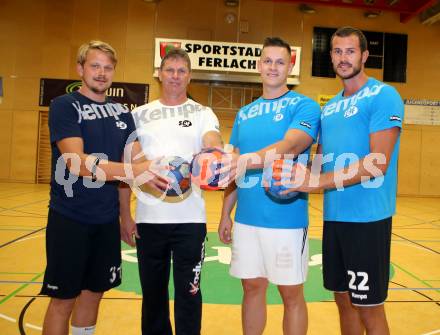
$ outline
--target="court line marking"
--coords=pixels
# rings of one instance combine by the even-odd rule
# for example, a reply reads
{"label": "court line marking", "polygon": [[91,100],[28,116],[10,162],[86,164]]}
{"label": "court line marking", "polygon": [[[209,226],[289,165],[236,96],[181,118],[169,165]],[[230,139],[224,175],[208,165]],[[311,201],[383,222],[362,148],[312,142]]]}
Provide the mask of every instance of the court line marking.
{"label": "court line marking", "polygon": [[42,331],[42,327],[38,326],[28,323],[26,323],[25,326],[32,329]]}
{"label": "court line marking", "polygon": [[399,231],[406,232],[413,232],[411,231],[418,232],[423,232],[430,231],[437,232],[439,227],[423,227],[417,228],[411,227],[398,229],[397,227],[395,230],[393,226],[393,231],[396,231],[394,230],[401,232]]}
{"label": "court line marking", "polygon": [[[27,323],[26,321],[25,326],[31,329],[42,331],[43,329],[44,328],[31,324],[33,323]],[[0,318],[4,319],[11,322],[17,322],[17,320],[6,315],[0,313]]]}
{"label": "court line marking", "polygon": [[38,208],[37,212],[29,212],[21,210],[13,209],[6,209],[3,211],[4,210],[0,211],[1,212],[3,212],[10,211],[18,213],[27,214],[25,217],[25,215],[21,215],[13,214],[15,215],[9,214],[1,214],[0,216],[7,217],[21,217],[28,218],[26,217],[34,218],[47,217],[46,211],[43,211],[43,214],[37,213],[41,210],[39,209]]}
{"label": "court line marking", "polygon": [[309,203],[309,208],[313,209],[319,212],[319,213],[323,213],[323,210],[321,208],[317,208],[317,207],[310,204],[310,201]]}
{"label": "court line marking", "polygon": [[2,195],[1,194],[0,199],[6,199],[16,197],[18,196],[29,195],[40,192],[44,192],[42,191],[30,192],[26,191],[25,193],[21,192],[16,194],[8,195],[4,196],[6,195]]}
{"label": "court line marking", "polygon": [[30,281],[15,281],[9,280],[11,281],[0,280],[0,284],[41,284],[44,282]]}
{"label": "court line marking", "polygon": [[[436,239],[432,239],[434,240],[410,240],[413,242],[440,242],[440,240]],[[395,241],[400,241],[402,240],[394,239],[392,240]]]}
{"label": "court line marking", "polygon": [[393,231],[396,230],[413,230],[417,231],[422,230],[432,230],[437,231],[439,227],[438,228],[436,224],[435,227],[404,227],[398,228],[400,227],[394,227],[393,225]]}
{"label": "court line marking", "polygon": [[[426,286],[430,288],[434,288],[434,287],[430,285],[430,284],[423,280],[419,278],[415,275],[410,272],[397,264],[395,262],[391,262],[393,265],[394,266],[402,271],[414,279],[415,279]],[[437,292],[440,293],[440,290],[436,289]]]}
{"label": "court line marking", "polygon": [[391,233],[394,235],[402,239],[417,245],[427,250],[429,250],[433,252],[433,253],[440,254],[440,252],[437,251],[428,247],[418,243],[406,238],[395,233]]}
{"label": "court line marking", "polygon": [[[25,305],[22,309],[20,313],[18,323],[20,334],[21,335],[26,335],[26,333],[24,327],[27,326],[23,324],[25,315],[29,307],[36,298],[31,298]],[[35,327],[37,327],[36,325]]]}
{"label": "court line marking", "polygon": [[440,333],[440,329],[436,329],[438,330],[435,330],[431,332],[422,334],[423,335],[432,335]]}
{"label": "court line marking", "polygon": [[22,236],[10,241],[5,243],[1,245],[0,244],[0,248],[2,248],[8,245],[18,241],[27,237],[42,230],[46,229],[46,227],[42,227],[42,228],[36,230],[32,232]]}
{"label": "court line marking", "polygon": [[39,274],[39,272],[0,272],[0,275],[34,275]]}
{"label": "court line marking", "polygon": [[[423,334],[424,335],[429,335],[436,334],[440,333],[440,329],[436,330],[435,331]],[[6,316],[5,317],[10,319],[14,321],[15,322],[17,321],[13,319]],[[42,329],[36,326],[38,330],[40,330]],[[30,324],[26,324],[26,326],[30,325],[33,326]],[[430,280],[433,281],[439,281],[437,280]],[[3,316],[1,313],[0,316]],[[400,302],[404,302],[406,301],[402,301]],[[411,240],[410,242],[412,242]],[[417,277],[416,279],[418,279]],[[427,289],[426,287],[425,289]],[[433,289],[435,289],[434,287]]]}
{"label": "court line marking", "polygon": [[1,227],[4,228],[13,228],[17,229],[26,228],[39,228],[42,226],[40,225],[6,225],[2,224]]}
{"label": "court line marking", "polygon": [[0,228],[0,231],[33,231],[33,229],[23,228]]}
{"label": "court line marking", "polygon": [[12,210],[16,210],[18,208],[22,208],[31,205],[37,204],[43,202],[47,202],[49,201],[48,197],[47,199],[35,201],[35,202],[26,203],[21,205],[9,208],[1,207],[0,208],[1,209],[0,212],[2,212]]}
{"label": "court line marking", "polygon": [[416,226],[428,224],[428,225],[431,224],[436,226],[438,225],[437,222],[439,222],[440,224],[440,219],[433,219],[435,220],[431,220],[423,222],[417,223],[413,223],[401,225],[396,225],[396,228],[402,229],[403,228],[410,228]]}
{"label": "court line marking", "polygon": [[17,241],[17,243],[23,242],[26,241],[37,238],[43,237],[46,235],[42,234],[38,234],[40,235],[37,235],[29,237],[23,238]]}
{"label": "court line marking", "polygon": [[[440,303],[440,300],[388,300],[387,298],[386,303],[411,303],[409,304],[416,303]],[[142,301],[142,297],[141,296],[135,297],[108,297],[104,296],[101,300],[125,300],[138,301]],[[19,298],[33,298],[46,299],[50,299],[50,297],[43,295],[20,295],[18,294],[14,297]],[[334,300],[321,300],[320,303],[333,303],[336,301]],[[206,305],[211,305],[213,304],[203,303]],[[116,290],[120,293],[122,291]],[[5,295],[0,295],[0,297]]]}
{"label": "court line marking", "polygon": [[[414,214],[405,214],[400,212],[398,208],[396,213],[395,216],[398,216],[410,219],[419,221],[419,223],[422,223],[427,222],[420,218],[415,216],[412,215]],[[406,204],[406,209],[413,209],[417,211],[421,211],[420,210],[417,206],[415,207],[410,207],[407,205]],[[428,212],[428,214],[436,213],[435,209],[433,212]],[[433,219],[435,220],[428,220],[431,221],[435,221],[438,219]],[[400,199],[397,199],[397,203],[399,200]],[[431,206],[427,206],[430,207],[431,209]]]}
{"label": "court line marking", "polygon": [[[1,300],[0,301],[0,305],[7,301],[8,300],[13,297],[19,292],[21,291],[29,285],[30,284],[24,284],[18,288],[8,295]],[[31,281],[35,281],[36,280],[44,274],[44,272],[41,272],[33,278],[32,277]]]}
{"label": "court line marking", "polygon": [[[434,301],[435,300],[428,295],[421,292],[417,290],[413,290],[413,292],[417,294],[422,296],[430,301]],[[403,288],[407,288],[406,286],[397,282],[393,281],[390,280],[390,283],[397,285]],[[438,303],[436,304],[440,306]]]}
{"label": "court line marking", "polygon": [[38,219],[43,219],[47,218],[47,215],[39,214],[20,215],[10,215],[0,214],[0,217],[11,218],[21,218]]}
{"label": "court line marking", "polygon": [[48,216],[46,215],[37,213],[22,211],[24,210],[8,209],[3,209],[5,210],[1,210],[0,213],[10,211],[23,214],[27,214],[27,216],[20,215],[2,214],[0,216],[10,217],[15,218],[15,217],[34,218],[44,218]]}
{"label": "court line marking", "polygon": [[440,222],[440,218],[436,217],[437,218],[428,219],[426,220],[418,218],[406,216],[401,214],[396,214],[397,218],[398,221],[399,217],[397,216],[402,216],[412,220],[416,220],[420,222],[414,223],[405,223],[397,221],[395,227],[398,228],[408,228],[416,226],[425,225],[433,225],[437,226]]}
{"label": "court line marking", "polygon": [[0,318],[4,319],[11,322],[17,322],[16,319],[12,318],[1,313],[0,314]]}
{"label": "court line marking", "polygon": [[[410,287],[406,288],[389,288],[389,290],[404,290],[402,291],[409,290],[417,290],[432,291],[432,290],[436,291],[440,290],[440,287],[427,288],[425,287]],[[31,285],[33,284],[37,284],[39,285],[44,283],[42,282],[38,281],[11,281],[0,280],[0,285],[3,284],[27,284]]]}
{"label": "court line marking", "polygon": [[425,252],[427,252],[426,248],[418,245],[418,244],[411,243],[407,241],[403,240],[392,239],[391,242],[397,244],[401,244],[402,246],[409,247],[424,251]]}
{"label": "court line marking", "polygon": [[389,288],[389,290],[429,290],[427,291],[432,290],[440,290],[440,286],[439,288],[429,288],[423,287],[425,288],[413,287],[408,287],[406,288]]}
{"label": "court line marking", "polygon": [[[30,284],[28,285],[37,284],[43,284],[43,282],[37,281],[22,281],[4,280],[0,280],[0,285],[3,284]],[[399,288],[395,287],[397,288],[389,288],[389,290],[423,290],[427,291],[436,290],[440,290],[440,287],[427,288],[425,287],[415,287]]]}

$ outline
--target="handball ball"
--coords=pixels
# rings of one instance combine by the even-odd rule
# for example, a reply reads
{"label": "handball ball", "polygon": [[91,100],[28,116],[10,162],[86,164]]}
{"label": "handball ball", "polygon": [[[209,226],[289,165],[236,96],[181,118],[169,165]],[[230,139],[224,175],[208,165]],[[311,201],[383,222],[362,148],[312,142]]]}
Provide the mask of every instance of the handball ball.
{"label": "handball ball", "polygon": [[203,190],[217,190],[221,187],[217,186],[219,182],[223,177],[216,171],[221,168],[222,164],[222,159],[225,152],[217,148],[210,148],[202,150],[199,154],[195,155],[191,163],[191,182],[199,186]]}
{"label": "handball ball", "polygon": [[[293,192],[286,194],[279,194],[283,191],[289,189],[282,185],[276,185],[276,183],[281,181],[286,184],[289,183],[289,178],[281,178],[281,174],[283,171],[283,164],[289,165],[289,171],[296,163],[296,161],[290,160],[275,160],[272,166],[272,169],[268,169],[268,171],[265,171],[264,177],[263,177],[268,185],[265,189],[268,194],[273,198],[282,200],[289,199],[296,197],[300,192]],[[289,172],[288,170],[283,172]]]}
{"label": "handball ball", "polygon": [[167,189],[166,195],[171,197],[180,196],[187,192],[191,186],[190,171],[190,167],[189,163],[182,158],[177,156],[172,156],[164,158],[161,162],[165,165],[169,165],[170,169],[165,176],[171,179],[170,183],[170,187],[171,188]]}

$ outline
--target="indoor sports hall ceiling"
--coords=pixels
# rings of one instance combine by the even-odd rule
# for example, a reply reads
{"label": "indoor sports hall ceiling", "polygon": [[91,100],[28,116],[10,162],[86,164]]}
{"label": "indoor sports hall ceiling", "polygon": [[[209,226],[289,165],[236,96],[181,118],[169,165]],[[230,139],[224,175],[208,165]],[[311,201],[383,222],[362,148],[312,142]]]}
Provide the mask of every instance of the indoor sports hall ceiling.
{"label": "indoor sports hall ceiling", "polygon": [[[314,10],[313,5],[326,5],[336,7],[344,7],[362,9],[371,13],[379,13],[382,11],[390,11],[400,14],[400,22],[405,23],[419,14],[422,23],[431,24],[440,20],[440,0],[268,0],[266,1],[281,2],[286,2],[302,4],[302,9],[304,12]],[[234,1],[239,2],[239,0]]]}

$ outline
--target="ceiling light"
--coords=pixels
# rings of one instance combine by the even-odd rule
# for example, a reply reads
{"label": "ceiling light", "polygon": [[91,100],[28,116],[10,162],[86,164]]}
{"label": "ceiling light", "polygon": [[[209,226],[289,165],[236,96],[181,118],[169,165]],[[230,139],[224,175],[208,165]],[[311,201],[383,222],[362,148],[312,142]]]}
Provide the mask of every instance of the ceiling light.
{"label": "ceiling light", "polygon": [[367,19],[372,19],[376,18],[382,14],[379,10],[379,12],[373,11],[369,11],[364,13],[364,17],[369,18]]}
{"label": "ceiling light", "polygon": [[239,4],[239,0],[225,0],[224,2],[225,6],[230,7],[237,7]]}
{"label": "ceiling light", "polygon": [[308,14],[312,14],[316,13],[316,10],[312,7],[306,4],[300,4],[299,6],[299,10],[303,13]]}

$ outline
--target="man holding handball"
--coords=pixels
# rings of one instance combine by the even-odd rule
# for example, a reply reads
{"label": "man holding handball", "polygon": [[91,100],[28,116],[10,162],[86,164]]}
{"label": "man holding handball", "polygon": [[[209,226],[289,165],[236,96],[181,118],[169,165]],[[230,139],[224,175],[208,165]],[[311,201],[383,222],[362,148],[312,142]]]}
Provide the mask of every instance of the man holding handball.
{"label": "man holding handball", "polygon": [[[169,301],[168,286],[171,262],[172,259],[175,291],[174,298],[175,330],[177,335],[200,335],[201,325],[202,297],[200,289],[201,272],[204,256],[204,243],[206,235],[206,217],[204,200],[199,189],[194,185],[189,191],[176,197],[171,197],[146,189],[137,197],[136,222],[130,216],[130,190],[127,188],[121,199],[121,216],[123,224],[123,240],[134,247],[133,235],[135,234],[140,277],[143,295],[142,312],[142,335],[171,335],[172,331],[169,315]],[[193,156],[204,148],[217,147],[222,148],[223,144],[219,130],[219,122],[212,110],[197,103],[187,97],[187,87],[191,78],[191,67],[190,60],[186,52],[180,49],[172,49],[163,57],[159,71],[159,79],[161,83],[161,98],[132,111],[143,152],[148,159],[170,156],[178,156],[189,162]]]}
{"label": "man holding handball", "polygon": [[134,156],[141,150],[136,138],[134,124],[129,109],[121,104],[115,103],[106,97],[106,91],[111,85],[117,61],[115,50],[107,43],[100,41],[92,41],[81,46],[78,51],[77,62],[77,71],[82,80],[81,88],[77,91],[55,98],[50,105],[49,116],[49,125],[52,154],[51,188],[46,238],[46,250],[47,264],[41,293],[51,297],[44,321],[43,335],[68,335],[70,319],[72,335],[92,335],[95,329],[100,301],[104,292],[119,285],[121,281],[121,260],[118,189],[119,180],[130,182],[147,173],[149,187],[157,189],[167,187],[167,182],[148,172],[151,161],[121,163],[126,150]]}
{"label": "man holding handball", "polygon": [[312,190],[324,189],[323,269],[324,285],[328,290],[334,291],[335,300],[338,307],[342,334],[389,334],[384,305],[388,290],[392,217],[396,207],[397,173],[397,161],[404,108],[402,100],[394,88],[366,75],[364,66],[368,56],[367,41],[363,33],[358,29],[350,27],[342,27],[336,31],[331,40],[331,57],[334,69],[338,77],[342,80],[343,90],[327,103],[322,110],[320,141],[317,152],[324,155],[323,174],[315,173],[315,169],[320,170],[321,162],[313,162],[312,173],[308,170],[302,170],[304,178],[302,185],[291,190],[308,192]]}
{"label": "man holding handball", "polygon": [[[241,279],[244,293],[242,308],[243,333],[247,335],[263,333],[266,321],[266,290],[269,282],[277,285],[284,304],[283,330],[284,334],[305,334],[307,330],[307,310],[303,293],[303,284],[306,279],[308,263],[308,245],[307,230],[308,224],[307,195],[302,194],[295,198],[285,200],[275,199],[268,194],[262,186],[263,168],[270,153],[275,154],[274,158],[289,154],[297,157],[301,154],[309,155],[310,147],[318,134],[320,111],[318,104],[305,96],[289,90],[287,86],[287,78],[292,69],[290,45],[279,38],[266,38],[258,65],[263,85],[263,95],[255,101],[239,110],[235,121],[230,141],[239,157],[237,171],[241,171],[240,162],[248,162],[244,178],[239,178],[225,189],[221,221],[218,229],[220,239],[225,243],[232,243],[231,275]],[[232,238],[232,221],[229,215],[237,202],[233,239]]]}

